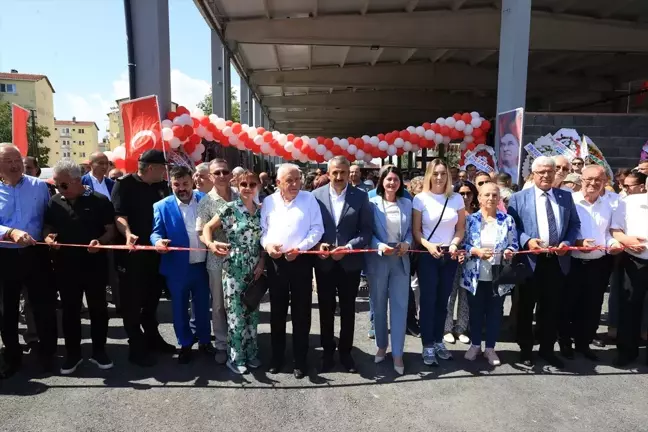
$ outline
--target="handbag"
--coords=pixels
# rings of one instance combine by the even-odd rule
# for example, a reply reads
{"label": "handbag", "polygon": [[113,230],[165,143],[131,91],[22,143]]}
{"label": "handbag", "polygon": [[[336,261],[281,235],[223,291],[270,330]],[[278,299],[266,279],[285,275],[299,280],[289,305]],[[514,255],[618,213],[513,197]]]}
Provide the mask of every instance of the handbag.
{"label": "handbag", "polygon": [[[416,252],[410,256],[410,275],[413,276],[417,273],[419,262],[419,256],[420,252]],[[440,216],[435,226],[428,237],[426,241],[430,241],[430,240],[436,231],[441,221],[448,203],[449,197],[446,197],[446,199]],[[417,251],[427,251],[420,243],[416,248]]]}
{"label": "handbag", "polygon": [[516,260],[509,260],[511,261],[506,261],[499,265],[493,267],[493,286],[496,287],[500,285],[518,285],[527,281],[531,276],[531,270],[524,262]]}
{"label": "handbag", "polygon": [[240,293],[240,297],[242,302],[246,307],[250,311],[254,311],[258,309],[260,303],[268,289],[267,278],[265,274],[263,274],[256,280],[252,280],[248,285],[245,290]]}

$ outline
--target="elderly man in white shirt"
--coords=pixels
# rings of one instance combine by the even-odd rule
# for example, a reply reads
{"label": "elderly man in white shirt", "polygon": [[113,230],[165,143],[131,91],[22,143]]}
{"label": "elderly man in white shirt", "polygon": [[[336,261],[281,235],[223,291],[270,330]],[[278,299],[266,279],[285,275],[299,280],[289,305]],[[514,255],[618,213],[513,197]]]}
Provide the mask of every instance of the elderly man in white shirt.
{"label": "elderly man in white shirt", "polygon": [[292,164],[284,164],[279,167],[277,174],[277,192],[265,198],[261,212],[261,221],[262,231],[261,244],[271,258],[267,263],[271,308],[271,335],[272,357],[270,373],[278,373],[283,367],[286,341],[286,319],[289,303],[291,307],[291,312],[293,332],[294,376],[299,379],[304,377],[307,371],[307,358],[311,320],[313,256],[300,254],[297,252],[311,250],[320,240],[324,232],[320,206],[311,193],[301,190],[301,177],[299,167]]}
{"label": "elderly man in white shirt", "polygon": [[648,290],[648,250],[647,246],[648,230],[648,194],[628,195],[620,201],[618,210],[614,214],[611,229],[612,236],[625,247],[625,252],[622,256],[621,266],[623,271],[623,288],[620,293],[619,300],[619,319],[617,337],[618,356],[614,364],[621,367],[631,364],[637,357],[640,340],[640,329],[645,297]]}
{"label": "elderly man in white shirt", "polygon": [[614,200],[600,194],[606,183],[605,169],[598,165],[587,165],[582,172],[582,190],[572,194],[581,224],[576,246],[611,248],[608,255],[605,250],[582,251],[573,251],[571,267],[565,288],[567,300],[562,309],[559,336],[561,354],[568,359],[573,359],[572,336],[575,342],[576,351],[592,361],[597,361],[598,357],[590,348],[590,344],[596,335],[604,296],[612,269],[612,258],[610,254],[619,254],[622,250],[621,244],[610,235],[610,229],[613,213],[616,207]]}

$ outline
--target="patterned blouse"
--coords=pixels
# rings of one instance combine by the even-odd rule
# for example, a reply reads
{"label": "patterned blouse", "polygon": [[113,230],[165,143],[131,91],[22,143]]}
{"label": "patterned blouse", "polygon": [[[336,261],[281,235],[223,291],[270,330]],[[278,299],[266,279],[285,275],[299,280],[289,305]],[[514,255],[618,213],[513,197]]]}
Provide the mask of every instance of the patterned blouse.
{"label": "patterned blouse", "polygon": [[[199,204],[196,225],[196,230],[201,233],[204,227],[217,213],[221,208],[228,204],[228,202],[217,194],[214,189],[202,198]],[[216,256],[212,253],[208,253],[206,264],[208,270],[217,270],[221,269],[224,258]],[[214,232],[213,239],[214,241],[227,242],[227,237],[221,228]],[[239,197],[238,193],[232,188],[232,201],[236,201]]]}
{"label": "patterned blouse", "polygon": [[[466,228],[463,247],[466,251],[467,255],[463,267],[461,286],[469,291],[474,295],[477,289],[480,270],[480,258],[470,255],[471,248],[481,248],[481,232],[484,226],[482,212],[478,211],[466,217]],[[494,251],[500,253],[507,249],[517,252],[519,248],[518,239],[515,223],[512,217],[498,210],[496,216],[497,232],[496,243]],[[500,296],[507,295],[514,287],[514,285],[499,285],[497,288]]]}

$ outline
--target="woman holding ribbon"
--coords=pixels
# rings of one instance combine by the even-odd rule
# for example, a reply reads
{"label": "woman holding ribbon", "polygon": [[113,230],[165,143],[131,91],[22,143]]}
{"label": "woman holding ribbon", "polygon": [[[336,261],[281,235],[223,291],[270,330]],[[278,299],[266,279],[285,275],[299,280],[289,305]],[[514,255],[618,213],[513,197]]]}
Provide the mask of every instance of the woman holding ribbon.
{"label": "woman holding ribbon", "polygon": [[[228,328],[228,358],[227,365],[236,375],[248,372],[246,367],[257,368],[262,365],[258,358],[257,329],[259,318],[258,310],[248,310],[241,299],[241,294],[251,283],[262,275],[264,267],[264,259],[260,245],[261,232],[260,211],[254,201],[260,181],[256,173],[246,170],[237,176],[239,194],[239,198],[219,208],[214,217],[203,227],[203,236],[211,252],[226,257],[223,266],[223,281],[224,299]],[[223,230],[229,243],[216,242],[212,240],[214,231],[219,228]]]}
{"label": "woman holding ribbon", "polygon": [[494,349],[499,333],[503,310],[504,296],[512,290],[514,285],[494,285],[493,281],[502,262],[502,257],[506,260],[512,259],[514,252],[518,252],[518,239],[514,220],[511,216],[498,210],[500,199],[499,187],[493,183],[483,184],[479,191],[480,210],[468,216],[466,220],[466,231],[464,246],[467,256],[463,266],[461,285],[468,293],[472,345],[465,354],[466,359],[472,361],[481,353],[482,327],[486,326],[485,350],[484,355],[492,366],[500,366],[500,361]]}

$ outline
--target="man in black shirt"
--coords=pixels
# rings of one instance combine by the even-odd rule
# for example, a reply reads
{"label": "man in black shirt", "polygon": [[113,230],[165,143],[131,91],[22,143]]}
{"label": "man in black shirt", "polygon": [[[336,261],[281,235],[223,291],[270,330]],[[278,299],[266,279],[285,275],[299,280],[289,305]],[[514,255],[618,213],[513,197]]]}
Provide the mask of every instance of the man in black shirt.
{"label": "man in black shirt", "polygon": [[[61,374],[66,375],[72,374],[83,360],[81,352],[81,307],[84,292],[86,297],[91,321],[91,332],[93,351],[90,361],[103,370],[112,368],[113,364],[105,351],[108,327],[108,315],[105,291],[107,280],[107,262],[106,251],[95,247],[101,245],[108,244],[113,240],[115,232],[113,206],[105,196],[86,190],[81,181],[82,168],[74,162],[64,159],[54,167],[54,179],[60,193],[51,198],[45,212],[43,233],[46,241],[55,250],[54,257],[55,278],[61,297],[63,312],[62,320],[66,349],[66,358],[61,368]],[[66,247],[60,248],[59,244],[75,244],[88,245],[88,249],[76,247]]]}
{"label": "man in black shirt", "polygon": [[[129,359],[132,363],[142,366],[152,366],[155,362],[151,352],[175,353],[175,347],[165,341],[159,333],[156,313],[165,279],[159,273],[159,255],[151,250],[124,254],[125,283],[120,285],[121,310],[125,329],[129,338]],[[150,238],[153,227],[153,204],[171,194],[168,185],[163,179],[166,172],[166,160],[163,153],[157,150],[149,150],[140,155],[137,173],[124,176],[116,181],[111,196],[115,211],[115,220],[117,229],[125,239],[126,245],[151,245]]]}

